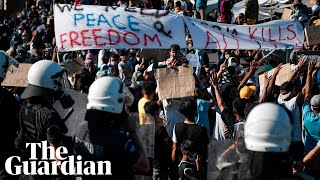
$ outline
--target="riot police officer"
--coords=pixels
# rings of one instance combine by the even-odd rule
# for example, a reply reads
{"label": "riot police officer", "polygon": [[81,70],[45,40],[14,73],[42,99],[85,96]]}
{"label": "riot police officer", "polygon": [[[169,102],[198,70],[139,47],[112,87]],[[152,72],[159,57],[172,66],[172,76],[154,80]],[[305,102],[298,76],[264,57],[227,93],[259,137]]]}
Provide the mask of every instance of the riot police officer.
{"label": "riot police officer", "polygon": [[[28,72],[28,85],[20,97],[24,100],[20,113],[20,128],[18,136],[15,143],[17,148],[22,155],[28,155],[21,158],[29,158],[30,154],[29,149],[26,149],[25,143],[38,143],[42,141],[46,141],[55,148],[61,145],[65,136],[64,135],[68,130],[58,113],[53,107],[53,103],[58,99],[64,108],[68,108],[72,106],[74,102],[72,98],[65,93],[68,86],[68,81],[66,76],[66,72],[60,65],[53,61],[47,60],[41,60],[32,65]],[[38,153],[36,157],[39,157]]]}
{"label": "riot police officer", "polygon": [[0,149],[0,179],[5,179],[9,176],[5,170],[5,162],[7,158],[13,155],[14,149],[14,141],[16,132],[19,126],[16,116],[18,113],[18,104],[14,96],[8,90],[1,86],[2,83],[6,77],[6,74],[9,69],[11,71],[18,68],[19,64],[16,60],[9,56],[3,51],[0,51],[0,117],[1,115],[0,122],[0,140],[2,145]]}
{"label": "riot police officer", "polygon": [[[89,89],[87,109],[85,117],[85,121],[80,124],[77,128],[76,133],[74,138],[76,154],[82,156],[83,161],[110,161],[112,175],[104,176],[96,176],[82,177],[82,179],[134,179],[131,169],[145,173],[150,169],[148,162],[135,129],[137,122],[128,120],[128,107],[133,103],[134,97],[126,87],[116,77],[102,77],[93,82]],[[125,124],[129,124],[129,126],[122,126]]]}

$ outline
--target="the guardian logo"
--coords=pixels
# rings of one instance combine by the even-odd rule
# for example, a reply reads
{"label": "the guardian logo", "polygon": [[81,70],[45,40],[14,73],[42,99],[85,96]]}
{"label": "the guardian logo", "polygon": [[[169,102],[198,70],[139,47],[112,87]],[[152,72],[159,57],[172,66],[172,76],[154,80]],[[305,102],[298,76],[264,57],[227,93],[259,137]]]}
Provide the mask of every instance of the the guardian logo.
{"label": "the guardian logo", "polygon": [[[26,143],[26,148],[30,147],[31,152],[31,156],[28,161],[21,161],[21,157],[17,156],[13,156],[7,159],[5,163],[5,169],[9,174],[14,175],[19,175],[22,173],[25,175],[58,175],[58,167],[63,175],[111,175],[111,165],[110,161],[82,161],[82,157],[80,155],[76,156],[76,161],[74,156],[66,156],[68,152],[67,148],[62,146],[57,148],[56,151],[53,146],[48,146],[46,141],[42,141],[41,143]],[[37,158],[37,154],[40,152],[37,153],[37,146],[41,148],[42,152],[42,156],[41,159]],[[48,159],[48,150],[50,154]],[[65,155],[65,157],[61,156]]]}

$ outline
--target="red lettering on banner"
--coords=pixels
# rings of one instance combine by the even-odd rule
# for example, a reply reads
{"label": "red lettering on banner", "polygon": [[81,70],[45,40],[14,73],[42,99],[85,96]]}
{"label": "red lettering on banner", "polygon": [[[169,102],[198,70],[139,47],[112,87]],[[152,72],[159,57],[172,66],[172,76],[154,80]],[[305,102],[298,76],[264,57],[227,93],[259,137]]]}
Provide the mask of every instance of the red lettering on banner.
{"label": "red lettering on banner", "polygon": [[262,27],[262,38],[263,42],[265,42],[264,35],[264,27]]}
{"label": "red lettering on banner", "polygon": [[97,32],[101,32],[102,29],[92,29],[93,36],[94,42],[95,40],[95,45],[99,47],[106,46],[106,43],[99,44],[98,41],[101,37],[102,39],[102,36],[99,36],[95,33]]}
{"label": "red lettering on banner", "polygon": [[68,41],[67,40],[63,40],[62,38],[63,36],[67,36],[67,33],[64,33],[60,35],[61,51],[62,50],[64,50],[64,43]]}
{"label": "red lettering on banner", "polygon": [[223,40],[225,44],[224,50],[225,49],[227,49],[227,43],[225,39],[225,35],[223,33],[222,35]]}
{"label": "red lettering on banner", "polygon": [[[109,45],[115,45],[119,43],[120,41],[120,33],[117,31],[113,29],[109,29],[107,33],[108,35],[109,41]],[[117,40],[114,42],[112,42],[112,40],[111,33],[115,33],[117,37]]]}
{"label": "red lettering on banner", "polygon": [[157,34],[153,35],[141,34],[141,38],[138,34],[130,31],[124,31],[123,35],[119,30],[113,29],[108,29],[105,34],[105,30],[98,28],[95,29],[86,29],[78,32],[76,31],[70,31],[64,34],[60,34],[61,50],[77,48],[82,47],[80,48],[85,48],[89,46],[94,47],[102,47],[122,44],[125,46],[133,46],[142,45],[147,46],[148,44],[156,46],[163,46]]}
{"label": "red lettering on banner", "polygon": [[292,25],[294,24],[290,24],[287,26],[287,30],[291,32],[293,35],[293,37],[291,38],[287,37],[288,40],[294,40],[292,39],[296,38],[296,36],[297,36],[295,31],[289,28],[290,27],[294,26]]}
{"label": "red lettering on banner", "polygon": [[269,28],[268,32],[269,30],[269,42],[275,42],[276,40],[275,39],[271,39],[272,37],[272,28]]}
{"label": "red lettering on banner", "polygon": [[281,26],[279,26],[279,41],[282,41],[287,39],[281,39],[282,35]]}
{"label": "red lettering on banner", "polygon": [[81,31],[82,41],[82,45],[86,47],[91,46],[92,46],[92,44],[88,44],[87,45],[86,40],[90,40],[91,39],[90,36],[85,36],[85,33],[90,31],[88,30],[88,28],[87,30],[83,30]]}
{"label": "red lettering on banner", "polygon": [[298,43],[296,43],[296,47],[302,47],[298,45],[302,45],[304,43],[300,42]]}
{"label": "red lettering on banner", "polygon": [[[204,49],[207,49],[209,44],[218,44],[218,48],[216,49],[220,49],[220,44],[218,40],[208,31],[206,31],[207,38],[206,45]],[[211,42],[210,41],[210,37],[208,36],[210,36],[216,40],[217,41]]]}
{"label": "red lettering on banner", "polygon": [[147,38],[151,40],[153,43],[155,40],[156,38],[158,42],[160,47],[162,46],[157,34],[156,34],[152,37],[146,34],[144,34],[144,46],[147,46]]}
{"label": "red lettering on banner", "polygon": [[237,48],[235,49],[239,49],[239,41],[232,33],[233,38],[236,39],[237,44]]}
{"label": "red lettering on banner", "polygon": [[[123,36],[124,36],[123,39],[126,43],[132,46],[136,45],[140,43],[140,38],[135,34],[131,32],[127,31],[128,32],[125,32]],[[127,42],[127,37],[130,33],[133,37],[135,37],[137,42],[133,43],[132,43],[128,41]]]}
{"label": "red lettering on banner", "polygon": [[257,29],[256,27],[252,33],[251,32],[251,27],[249,26],[248,30],[249,32],[250,40],[255,39],[256,40],[254,36],[254,34],[257,30]]}
{"label": "red lettering on banner", "polygon": [[[79,36],[77,32],[73,31],[72,30],[69,34],[70,40],[70,44],[73,49],[75,43],[76,44],[79,46],[82,44],[76,41],[77,40]],[[76,36],[73,36],[74,35]]]}

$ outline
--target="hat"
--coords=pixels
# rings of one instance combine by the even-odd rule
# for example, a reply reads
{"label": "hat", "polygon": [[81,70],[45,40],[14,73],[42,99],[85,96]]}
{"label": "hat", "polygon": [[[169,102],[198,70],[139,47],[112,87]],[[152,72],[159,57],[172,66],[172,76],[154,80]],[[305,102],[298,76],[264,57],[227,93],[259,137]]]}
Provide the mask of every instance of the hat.
{"label": "hat", "polygon": [[290,96],[293,89],[294,89],[294,85],[293,82],[287,82],[283,83],[280,87],[280,90],[281,92],[279,96],[279,99],[285,100],[286,99]]}
{"label": "hat", "polygon": [[256,89],[256,86],[252,86],[254,85],[250,86],[245,86],[241,89],[239,95],[240,93],[240,98],[243,99],[249,99],[253,93]]}
{"label": "hat", "polygon": [[21,25],[17,28],[19,29],[23,29],[25,28]]}
{"label": "hat", "polygon": [[311,107],[313,108],[320,109],[320,95],[314,95],[311,99],[310,104],[311,102]]}
{"label": "hat", "polygon": [[88,53],[85,58],[86,60],[89,59],[93,60],[94,58],[93,54],[92,53]]}

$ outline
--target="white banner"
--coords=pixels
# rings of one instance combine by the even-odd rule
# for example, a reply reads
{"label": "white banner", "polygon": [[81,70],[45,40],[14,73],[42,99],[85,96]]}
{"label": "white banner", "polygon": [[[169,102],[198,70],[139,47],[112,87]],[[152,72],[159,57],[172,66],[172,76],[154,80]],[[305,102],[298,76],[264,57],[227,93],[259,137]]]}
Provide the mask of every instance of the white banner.
{"label": "white banner", "polygon": [[289,48],[289,49],[302,47],[304,40],[304,34],[303,28],[299,21],[289,20],[277,20],[257,25],[247,26],[242,26],[230,24],[226,24],[210,22],[183,16],[188,29],[192,37],[193,43],[193,48],[204,49],[285,49]]}
{"label": "white banner", "polygon": [[55,34],[57,44],[59,51],[69,51],[87,49],[121,48],[142,48],[167,49],[173,44],[177,44],[185,48],[185,32],[183,20],[180,15],[169,11],[161,10],[156,10],[150,9],[148,10],[136,8],[126,8],[99,6],[79,5],[74,5],[56,4],[54,8]]}

